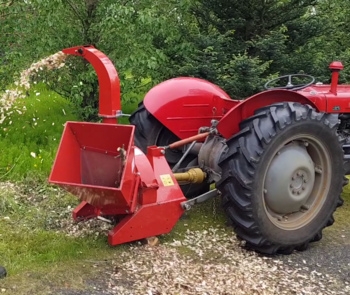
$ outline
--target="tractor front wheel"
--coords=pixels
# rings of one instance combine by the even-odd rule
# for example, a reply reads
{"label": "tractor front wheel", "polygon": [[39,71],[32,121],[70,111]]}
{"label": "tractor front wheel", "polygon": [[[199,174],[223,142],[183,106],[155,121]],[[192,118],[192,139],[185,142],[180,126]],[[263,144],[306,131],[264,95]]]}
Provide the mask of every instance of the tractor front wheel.
{"label": "tractor front wheel", "polygon": [[254,116],[241,122],[240,126],[241,132],[227,141],[228,151],[219,161],[224,175],[217,187],[222,193],[224,209],[239,238],[245,241],[247,247],[265,254],[273,254],[280,253],[289,254],[296,250],[306,250],[310,242],[321,240],[322,236],[322,230],[334,223],[333,213],[342,202],[341,196],[345,171],[343,161],[343,148],[337,133],[338,119],[337,114],[318,113],[308,105],[290,102],[271,105],[257,110]]}

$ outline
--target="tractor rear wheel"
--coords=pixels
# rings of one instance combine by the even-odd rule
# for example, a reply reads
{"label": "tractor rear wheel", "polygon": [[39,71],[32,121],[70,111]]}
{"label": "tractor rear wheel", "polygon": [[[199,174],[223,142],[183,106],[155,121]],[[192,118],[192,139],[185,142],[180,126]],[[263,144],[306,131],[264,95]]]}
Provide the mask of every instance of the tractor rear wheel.
{"label": "tractor rear wheel", "polygon": [[[141,101],[137,110],[133,113],[129,119],[130,124],[135,126],[135,146],[139,147],[146,155],[147,151],[147,147],[155,145],[160,146],[166,146],[181,139],[178,138],[178,137],[163,125],[151,114],[147,110]],[[209,191],[210,185],[206,183],[200,184],[185,184],[180,186],[184,195],[188,198],[192,198]],[[184,153],[179,149],[166,149],[165,157],[171,169],[179,160],[180,160]],[[189,154],[182,163],[179,168],[184,168],[198,165],[198,156]]]}
{"label": "tractor rear wheel", "polygon": [[341,140],[337,133],[338,119],[337,114],[318,113],[308,105],[304,105],[297,103],[289,102],[271,105],[257,110],[254,116],[241,122],[240,127],[241,131],[227,141],[228,152],[221,157],[219,164],[223,172],[222,178],[216,187],[222,192],[223,205],[224,209],[239,238],[245,241],[246,247],[265,254],[289,254],[296,250],[306,250],[310,242],[319,241],[322,237],[322,230],[334,223],[333,214],[337,207],[342,204],[341,194],[343,189],[345,172],[343,160],[343,152]]}

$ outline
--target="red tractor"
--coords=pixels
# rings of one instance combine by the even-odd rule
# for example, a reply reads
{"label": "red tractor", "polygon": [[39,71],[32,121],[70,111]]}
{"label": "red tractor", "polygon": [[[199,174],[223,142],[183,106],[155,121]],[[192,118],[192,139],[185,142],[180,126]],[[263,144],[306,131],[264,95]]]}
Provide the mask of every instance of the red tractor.
{"label": "red tractor", "polygon": [[[76,195],[82,202],[73,212],[73,219],[80,220],[96,217],[116,224],[108,237],[110,244],[115,245],[170,232],[183,213],[195,204],[220,195],[224,212],[239,238],[245,241],[247,247],[261,253],[270,254],[282,253],[288,254],[295,250],[305,250],[311,242],[319,241],[322,237],[322,230],[334,223],[333,212],[344,202],[341,198],[342,189],[348,182],[345,176],[349,173],[348,160],[350,156],[350,86],[338,86],[339,71],[344,68],[340,62],[331,62],[332,80],[331,85],[314,84],[315,78],[307,75],[291,75],[280,77],[274,80],[288,79],[287,86],[269,88],[270,82],[265,85],[266,90],[242,101],[233,100],[219,87],[207,81],[195,78],[174,78],[157,85],[148,92],[136,111],[130,117],[130,125],[117,125],[117,117],[126,116],[121,110],[119,78],[113,64],[102,52],[91,46],[80,46],[63,50],[67,54],[82,56],[91,63],[98,75],[100,90],[99,116],[103,119],[102,123],[67,122],[49,180]],[[307,84],[293,85],[293,78],[310,78]],[[215,189],[210,190],[210,184],[215,184]]]}

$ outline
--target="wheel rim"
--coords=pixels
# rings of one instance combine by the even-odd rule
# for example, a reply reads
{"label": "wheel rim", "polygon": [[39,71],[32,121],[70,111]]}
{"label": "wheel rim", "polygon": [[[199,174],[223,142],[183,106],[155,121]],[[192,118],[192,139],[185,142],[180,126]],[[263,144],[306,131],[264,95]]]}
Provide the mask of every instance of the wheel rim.
{"label": "wheel rim", "polygon": [[264,177],[264,187],[262,193],[264,197],[265,211],[270,219],[275,225],[284,230],[294,230],[302,227],[309,223],[318,213],[321,209],[327,197],[331,181],[331,163],[325,145],[312,135],[299,135],[289,140],[280,146],[268,165]]}

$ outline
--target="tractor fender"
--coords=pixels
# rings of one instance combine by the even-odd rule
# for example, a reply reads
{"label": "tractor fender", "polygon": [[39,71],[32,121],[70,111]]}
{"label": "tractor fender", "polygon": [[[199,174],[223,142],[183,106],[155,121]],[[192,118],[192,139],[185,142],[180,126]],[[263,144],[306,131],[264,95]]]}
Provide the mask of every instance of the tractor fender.
{"label": "tractor fender", "polygon": [[219,120],[233,107],[240,103],[237,100],[232,100],[226,92],[216,85],[210,82],[198,78],[186,77],[180,77],[167,80],[153,87],[146,95],[143,101],[145,107],[153,116],[178,137],[182,139],[198,134],[199,127],[210,126],[213,119]]}
{"label": "tractor fender", "polygon": [[254,115],[254,111],[258,109],[275,103],[284,102],[298,102],[302,104],[308,104],[319,111],[320,110],[326,110],[326,101],[324,97],[315,96],[307,97],[299,93],[286,90],[270,90],[268,91],[262,92],[252,96],[238,104],[233,107],[220,121],[217,126],[219,133],[227,139],[240,131],[240,127],[239,126],[240,122]]}

